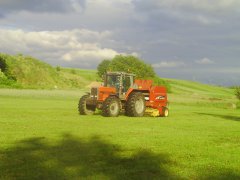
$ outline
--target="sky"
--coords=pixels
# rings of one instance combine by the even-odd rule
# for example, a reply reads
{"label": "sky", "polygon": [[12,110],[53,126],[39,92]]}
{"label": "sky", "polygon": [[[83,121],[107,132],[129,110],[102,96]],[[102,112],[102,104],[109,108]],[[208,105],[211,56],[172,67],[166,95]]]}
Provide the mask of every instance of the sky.
{"label": "sky", "polygon": [[161,77],[192,80],[210,84],[223,85],[227,86],[240,84],[240,0],[111,0],[16,0],[0,0],[0,52],[12,54],[16,54],[20,53],[33,56],[55,66],[59,65],[61,66],[88,69],[95,69],[100,62],[104,59],[110,59],[119,54],[136,56],[153,66],[157,74]]}

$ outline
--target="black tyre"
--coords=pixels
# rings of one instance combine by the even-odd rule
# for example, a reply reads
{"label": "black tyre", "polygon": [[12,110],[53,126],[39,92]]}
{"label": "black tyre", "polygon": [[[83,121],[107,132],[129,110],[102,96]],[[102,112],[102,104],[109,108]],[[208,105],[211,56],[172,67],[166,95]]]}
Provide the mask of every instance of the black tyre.
{"label": "black tyre", "polygon": [[102,110],[102,115],[108,117],[117,117],[119,115],[120,111],[120,101],[117,97],[113,96],[108,97],[103,103]]}
{"label": "black tyre", "polygon": [[133,117],[140,117],[144,115],[146,107],[145,100],[145,99],[142,93],[140,92],[133,92],[128,99],[126,103],[126,107],[125,109],[126,115]]}
{"label": "black tyre", "polygon": [[161,116],[164,117],[168,117],[169,115],[169,109],[167,107],[163,107],[163,112]]}
{"label": "black tyre", "polygon": [[88,108],[86,104],[86,101],[89,97],[89,95],[84,95],[80,98],[78,106],[78,110],[80,115],[90,115],[94,113],[95,109],[96,108]]}

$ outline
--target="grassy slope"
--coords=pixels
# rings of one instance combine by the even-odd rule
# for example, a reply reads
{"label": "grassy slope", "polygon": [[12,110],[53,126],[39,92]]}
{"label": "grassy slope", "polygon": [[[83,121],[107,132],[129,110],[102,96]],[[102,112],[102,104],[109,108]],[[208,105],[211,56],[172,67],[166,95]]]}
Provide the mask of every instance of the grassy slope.
{"label": "grassy slope", "polygon": [[204,106],[205,104],[208,108],[209,106],[216,107],[229,108],[233,107],[236,103],[236,99],[234,95],[234,93],[232,89],[222,87],[214,86],[203,84],[196,82],[194,82],[182,80],[166,79],[171,85],[173,93],[170,97],[174,99],[174,103],[189,105],[199,105]]}
{"label": "grassy slope", "polygon": [[96,71],[92,70],[82,70],[70,68],[63,68],[61,67],[55,68],[48,64],[29,56],[18,55],[14,56],[3,54],[0,53],[0,67],[6,76],[10,79],[16,80],[15,84],[6,80],[2,81],[0,75],[0,87],[16,87],[20,88],[41,89],[75,89],[84,88],[92,81],[96,81]]}
{"label": "grassy slope", "polygon": [[[77,112],[77,105],[79,97],[83,94],[83,91],[45,90],[16,90],[0,89],[0,179],[50,179],[86,178],[91,179],[140,179],[178,178],[197,179],[240,179],[240,110],[232,109],[232,105],[236,102],[232,90],[219,87],[214,87],[191,82],[168,79],[172,86],[173,93],[169,95],[171,115],[167,118],[154,118],[150,117],[132,118],[121,116],[117,118],[105,118],[99,115],[87,116],[79,116]],[[75,73],[82,73],[89,77],[88,71],[79,71]],[[72,71],[68,69],[63,71]]]}
{"label": "grassy slope", "polygon": [[[97,70],[84,70],[73,68],[65,68],[58,66],[54,67],[44,62],[30,56],[24,56],[20,54],[15,56],[11,55],[5,54],[0,53],[0,88],[9,88],[40,89],[82,89],[87,87],[92,81],[96,81],[102,79],[97,76]],[[155,77],[154,80],[156,84],[164,84],[170,91],[170,86],[162,79],[158,77]]]}

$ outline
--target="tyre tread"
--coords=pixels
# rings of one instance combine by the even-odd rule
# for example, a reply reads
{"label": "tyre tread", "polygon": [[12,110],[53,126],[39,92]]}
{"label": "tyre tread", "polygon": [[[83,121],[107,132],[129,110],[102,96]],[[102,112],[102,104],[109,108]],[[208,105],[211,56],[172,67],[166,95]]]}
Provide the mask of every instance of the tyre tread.
{"label": "tyre tread", "polygon": [[[107,98],[103,103],[102,111],[102,115],[106,117],[114,117],[119,115],[120,109],[120,102],[118,98],[114,96],[111,96]],[[119,108],[119,113],[118,111],[117,115],[112,115],[110,110],[110,106],[113,101],[117,101]]]}
{"label": "tyre tread", "polygon": [[133,92],[128,99],[128,101],[126,103],[126,110],[125,108],[126,115],[133,117],[140,117],[144,115],[145,110],[146,106],[145,105],[143,113],[140,113],[140,114],[136,112],[135,107],[135,103],[139,96],[143,99],[144,99],[144,97],[142,93],[140,92]]}

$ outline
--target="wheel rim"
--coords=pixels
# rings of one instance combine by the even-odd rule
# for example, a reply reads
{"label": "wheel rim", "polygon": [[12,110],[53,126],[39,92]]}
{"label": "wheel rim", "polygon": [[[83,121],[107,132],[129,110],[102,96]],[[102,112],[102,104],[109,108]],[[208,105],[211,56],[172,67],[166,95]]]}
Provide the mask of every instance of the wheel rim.
{"label": "wheel rim", "polygon": [[168,109],[165,109],[165,116],[166,118],[169,114],[169,113]]}
{"label": "wheel rim", "polygon": [[144,110],[144,101],[142,99],[138,99],[135,104],[135,109],[138,114],[141,114]]}
{"label": "wheel rim", "polygon": [[88,108],[86,104],[85,105],[85,110],[86,114],[93,114],[94,111],[93,111],[89,109]]}
{"label": "wheel rim", "polygon": [[119,108],[118,107],[118,103],[117,102],[113,102],[110,106],[110,113],[114,115],[117,114]]}

